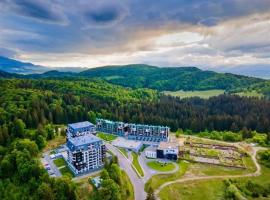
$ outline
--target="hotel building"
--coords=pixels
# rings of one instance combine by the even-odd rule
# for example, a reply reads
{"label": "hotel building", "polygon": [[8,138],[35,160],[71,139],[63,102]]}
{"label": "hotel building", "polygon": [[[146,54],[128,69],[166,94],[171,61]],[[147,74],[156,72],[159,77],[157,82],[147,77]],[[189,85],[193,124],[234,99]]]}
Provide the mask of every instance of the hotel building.
{"label": "hotel building", "polygon": [[85,121],[87,122],[81,122],[72,124],[68,124],[67,133],[67,149],[68,147],[67,155],[68,153],[67,160],[68,164],[71,169],[76,175],[85,173],[90,171],[94,171],[99,169],[103,167],[104,165],[106,153],[106,148],[101,139],[95,136],[96,131],[95,127],[92,123]]}
{"label": "hotel building", "polygon": [[169,131],[169,127],[161,126],[146,125],[138,124],[127,123],[119,122],[115,122],[103,119],[97,119],[97,127],[96,125],[97,131],[113,134],[124,137],[128,139],[134,140],[154,142],[168,141]]}

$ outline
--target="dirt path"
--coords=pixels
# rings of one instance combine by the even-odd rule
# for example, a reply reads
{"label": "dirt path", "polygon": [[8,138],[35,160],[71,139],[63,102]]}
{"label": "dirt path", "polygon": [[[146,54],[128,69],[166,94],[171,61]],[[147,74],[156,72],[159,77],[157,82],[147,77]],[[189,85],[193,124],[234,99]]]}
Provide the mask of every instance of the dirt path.
{"label": "dirt path", "polygon": [[181,178],[177,180],[173,181],[167,182],[162,185],[156,190],[155,191],[155,195],[157,199],[160,199],[158,195],[162,189],[172,184],[177,183],[181,183],[189,181],[202,180],[207,180],[220,179],[233,178],[252,177],[261,175],[261,167],[258,163],[256,157],[258,151],[261,150],[265,149],[267,148],[259,147],[253,147],[253,151],[250,155],[256,167],[256,171],[254,173],[250,173],[242,175],[232,175],[214,176],[202,176],[186,178]]}

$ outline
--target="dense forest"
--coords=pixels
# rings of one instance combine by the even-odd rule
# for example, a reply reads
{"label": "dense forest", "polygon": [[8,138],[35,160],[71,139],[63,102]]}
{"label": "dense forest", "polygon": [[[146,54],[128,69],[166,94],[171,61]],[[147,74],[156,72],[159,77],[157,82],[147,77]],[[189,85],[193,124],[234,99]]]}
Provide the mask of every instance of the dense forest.
{"label": "dense forest", "polygon": [[163,95],[154,90],[148,89],[132,89],[114,85],[98,79],[79,80],[51,80],[41,79],[37,80],[27,79],[0,79],[0,192],[0,199],[41,199],[76,199],[76,192],[75,187],[68,178],[56,179],[51,179],[45,171],[39,164],[38,159],[39,152],[45,146],[46,142],[54,137],[53,125],[86,120],[94,122],[96,117],[100,117],[128,122],[163,125],[169,125],[173,132],[180,128],[186,131],[197,132],[206,131],[231,131],[236,132],[244,130],[254,130],[258,132],[269,133],[270,121],[270,101],[265,99],[249,98],[231,95],[222,95],[205,100],[198,98],[183,99]]}
{"label": "dense forest", "polygon": [[179,128],[184,130],[189,129],[194,132],[198,132],[206,130],[215,130],[220,131],[229,130],[237,132],[245,128],[259,132],[269,133],[270,120],[270,102],[265,99],[250,98],[233,95],[222,95],[205,100],[198,98],[181,99],[176,97],[166,96],[162,95],[155,91],[150,89],[131,89],[113,85],[103,81],[94,79],[85,81],[86,80],[69,81],[71,80],[45,80],[3,79],[1,81],[0,102],[1,106],[0,125],[6,124],[7,125],[16,119],[20,119],[25,123],[27,128],[35,128],[40,124],[64,124],[75,121],[86,120],[94,121],[95,117],[100,117],[128,122],[169,125],[173,132]]}

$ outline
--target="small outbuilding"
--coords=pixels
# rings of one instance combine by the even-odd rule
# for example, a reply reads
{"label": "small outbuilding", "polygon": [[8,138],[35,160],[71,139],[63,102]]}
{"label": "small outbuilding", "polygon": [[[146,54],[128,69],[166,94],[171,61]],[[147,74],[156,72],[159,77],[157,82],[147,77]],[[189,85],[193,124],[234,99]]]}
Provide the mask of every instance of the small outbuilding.
{"label": "small outbuilding", "polygon": [[165,158],[173,160],[177,160],[179,151],[179,144],[176,142],[160,142],[160,143],[157,149],[157,158]]}
{"label": "small outbuilding", "polygon": [[157,158],[157,148],[153,147],[154,146],[150,146],[146,148],[145,151],[145,156],[148,158]]}

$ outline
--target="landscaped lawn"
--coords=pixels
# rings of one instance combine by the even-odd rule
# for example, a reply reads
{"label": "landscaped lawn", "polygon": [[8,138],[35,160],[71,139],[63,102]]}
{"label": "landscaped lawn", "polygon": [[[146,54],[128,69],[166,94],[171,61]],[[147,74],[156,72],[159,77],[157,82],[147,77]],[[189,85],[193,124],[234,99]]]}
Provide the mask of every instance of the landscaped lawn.
{"label": "landscaped lawn", "polygon": [[97,138],[98,137],[106,141],[112,141],[116,139],[117,137],[117,136],[110,134],[98,132],[97,134]]}
{"label": "landscaped lawn", "polygon": [[54,162],[54,163],[57,167],[66,166],[66,163],[64,159],[62,158],[58,158],[52,161]]}
{"label": "landscaped lawn", "polygon": [[59,170],[63,176],[75,177],[74,176],[74,175],[70,169],[69,170],[68,166],[66,166],[60,169]]}
{"label": "landscaped lawn", "polygon": [[132,163],[133,165],[136,169],[139,174],[139,175],[143,177],[144,175],[144,173],[139,163],[138,158],[138,154],[133,152],[132,153],[133,159]]}
{"label": "landscaped lawn", "polygon": [[123,153],[126,158],[128,158],[128,154],[126,150],[126,149],[118,147],[120,148],[118,148],[121,152],[122,153]]}
{"label": "landscaped lawn", "polygon": [[165,172],[168,171],[172,171],[175,167],[173,163],[165,163],[167,164],[160,163],[157,161],[151,161],[147,163],[147,166],[157,171]]}
{"label": "landscaped lawn", "polygon": [[170,181],[176,180],[182,177],[185,173],[188,168],[189,164],[187,162],[183,161],[178,161],[179,169],[178,171],[172,174],[161,174],[155,175],[150,178],[145,185],[145,191],[148,191],[150,187],[155,190],[156,189],[163,184]]}

